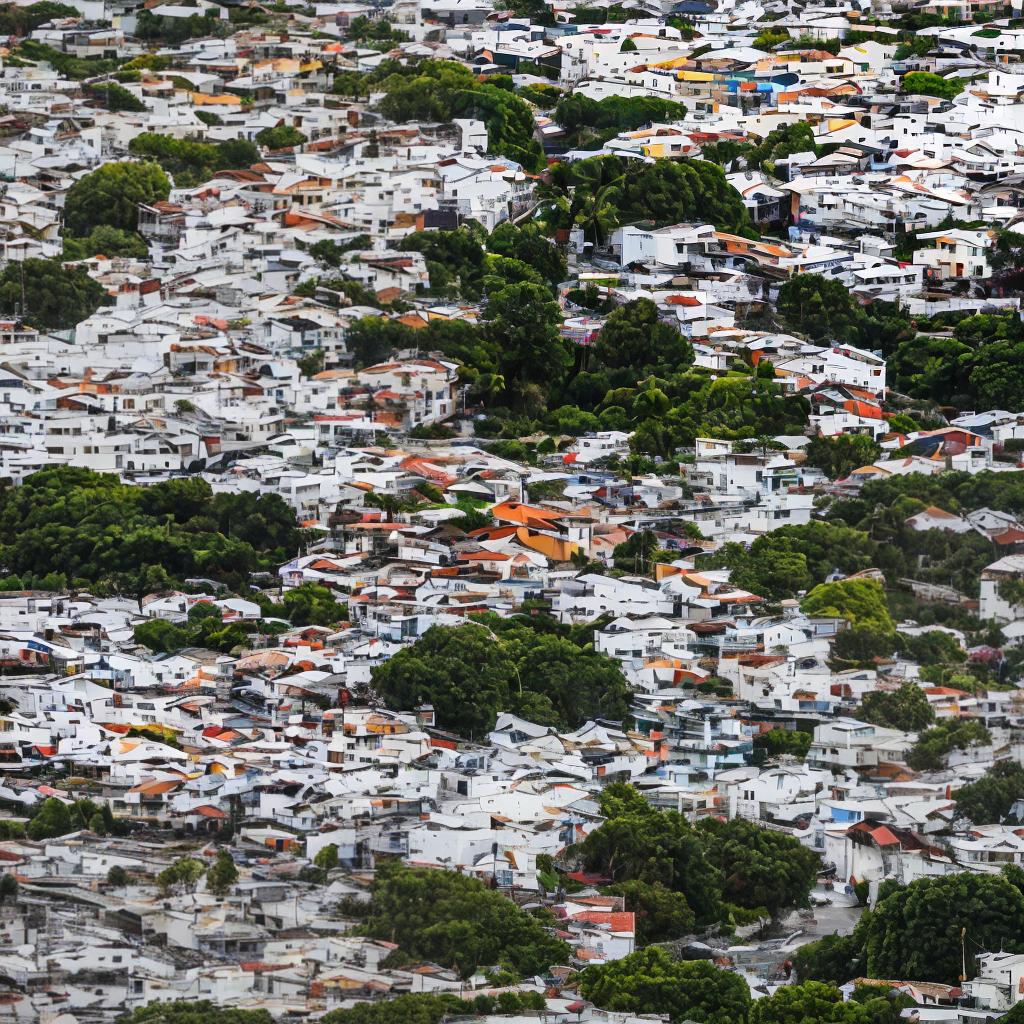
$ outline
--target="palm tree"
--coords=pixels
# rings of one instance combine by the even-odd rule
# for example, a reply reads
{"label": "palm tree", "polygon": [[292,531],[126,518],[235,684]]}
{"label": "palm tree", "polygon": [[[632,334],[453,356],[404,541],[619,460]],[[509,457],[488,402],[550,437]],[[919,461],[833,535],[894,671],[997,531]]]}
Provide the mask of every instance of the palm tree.
{"label": "palm tree", "polygon": [[364,500],[366,505],[383,510],[386,522],[392,522],[395,512],[397,512],[401,505],[401,501],[397,496],[380,492],[371,492],[366,495]]}
{"label": "palm tree", "polygon": [[589,238],[596,246],[600,246],[614,228],[618,226],[618,209],[613,200],[618,188],[614,183],[602,187],[593,193],[586,192],[582,194],[575,217],[575,223],[583,229],[585,237]]}
{"label": "palm tree", "polygon": [[498,395],[506,391],[506,382],[503,374],[487,372],[480,375],[474,389],[479,394],[485,405],[490,405]]}
{"label": "palm tree", "polygon": [[644,385],[643,390],[639,391],[633,401],[632,412],[635,419],[649,419],[663,416],[672,405],[666,393],[656,386],[655,378],[651,377],[640,383]]}

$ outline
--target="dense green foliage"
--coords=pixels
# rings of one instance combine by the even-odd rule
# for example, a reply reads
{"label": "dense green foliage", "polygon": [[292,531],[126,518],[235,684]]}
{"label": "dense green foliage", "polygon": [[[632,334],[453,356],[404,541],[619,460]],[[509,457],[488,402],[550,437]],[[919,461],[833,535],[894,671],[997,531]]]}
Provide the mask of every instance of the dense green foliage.
{"label": "dense green foliage", "polygon": [[[841,984],[859,975],[873,978],[917,980],[922,978],[947,984],[957,984],[961,971],[961,930],[966,928],[971,948],[1024,952],[1024,898],[1011,869],[1005,869],[1002,877],[966,872],[918,880],[903,888],[891,882],[883,886],[875,910],[865,911],[851,936],[830,936],[799,948],[794,959],[799,979]],[[966,961],[967,977],[974,977],[977,960],[968,954]]]}
{"label": "dense green foliage", "polygon": [[821,583],[808,593],[801,604],[801,608],[806,614],[814,616],[834,616],[847,619],[854,626],[873,630],[879,633],[890,634],[895,632],[895,625],[889,612],[883,587],[877,580],[862,578],[852,578],[829,583]]}
{"label": "dense green foliage", "polygon": [[805,449],[807,463],[822,470],[830,480],[840,479],[847,476],[854,470],[874,463],[881,453],[881,448],[870,437],[860,434],[843,434],[833,437],[814,437]]}
{"label": "dense green foliage", "polygon": [[391,74],[375,87],[386,94],[379,105],[380,112],[391,121],[446,122],[458,118],[479,118],[487,125],[489,150],[521,164],[531,172],[542,167],[543,157],[539,143],[533,138],[534,124],[531,110],[519,97],[495,84],[479,82],[465,66],[449,61],[427,61],[410,68],[394,67]]}
{"label": "dense green foliage", "polygon": [[41,0],[25,7],[14,4],[6,4],[0,7],[0,36],[25,36],[44,23],[57,18],[78,18],[82,15],[77,8],[52,0]]}
{"label": "dense green foliage", "polygon": [[138,224],[138,204],[166,200],[171,184],[158,164],[150,162],[109,162],[79,179],[67,192],[64,209],[64,222],[66,231],[75,236],[85,236],[99,226],[107,226],[133,232]]}
{"label": "dense green foliage", "polygon": [[801,760],[805,758],[813,739],[813,735],[808,732],[775,727],[755,737],[754,748],[763,749],[768,757],[775,757],[783,755],[789,755]]}
{"label": "dense green foliage", "polygon": [[953,337],[931,335],[908,338],[896,347],[890,361],[894,384],[911,397],[930,400],[958,408],[982,411],[993,409],[1014,409],[1024,407],[1024,382],[1017,371],[1024,356],[1024,326],[1018,316],[984,313],[961,320],[953,330]]}
{"label": "dense green foliage", "polygon": [[997,761],[979,780],[961,787],[956,794],[957,813],[967,818],[976,825],[1001,823],[1008,816],[1011,809],[1017,801],[1024,798],[1024,766],[1009,760]]}
{"label": "dense green foliage", "polygon": [[187,40],[217,35],[222,36],[231,30],[227,22],[223,22],[213,13],[198,13],[188,18],[169,17],[155,14],[145,8],[138,12],[135,34],[141,40],[168,46],[175,46]]}
{"label": "dense green foliage", "polygon": [[116,70],[120,62],[117,60],[98,57],[76,57],[34,39],[23,39],[18,46],[11,61],[12,66],[20,66],[24,62],[48,64],[62,76],[72,80],[80,80],[108,73]]}
{"label": "dense green foliage", "polygon": [[606,893],[624,896],[626,910],[636,914],[636,938],[639,946],[680,938],[690,933],[695,926],[695,916],[684,895],[669,888],[657,881],[649,883],[636,878],[607,887]]}
{"label": "dense green foliage", "polygon": [[274,569],[298,549],[298,534],[293,513],[278,495],[257,495],[247,492],[213,494],[210,484],[198,477],[168,481],[142,488],[124,484],[115,477],[65,465],[28,476],[21,485],[0,490],[0,562],[24,581],[56,574],[54,589],[72,584],[108,592],[142,596],[194,576],[210,577],[238,587],[246,586],[251,571]]}
{"label": "dense green foliage", "polygon": [[148,110],[146,106],[135,94],[114,81],[107,81],[93,83],[85,88],[89,96],[109,111],[114,112],[126,111],[131,112],[141,112]]}
{"label": "dense green foliage", "polygon": [[234,140],[216,143],[205,142],[194,139],[181,139],[153,132],[145,132],[134,137],[129,144],[129,150],[133,155],[156,162],[174,181],[176,187],[183,188],[195,187],[211,178],[216,170],[236,168],[246,169],[260,160],[258,149],[251,143],[245,140]]}
{"label": "dense green foliage", "polygon": [[218,851],[214,861],[206,871],[206,887],[209,892],[218,896],[226,896],[239,878],[239,873],[232,857],[228,850],[223,848]]}
{"label": "dense green foliage", "polygon": [[194,892],[199,882],[206,873],[206,865],[197,858],[185,856],[176,859],[167,867],[158,873],[156,877],[156,884],[162,896]]}
{"label": "dense green foliage", "polygon": [[147,1004],[118,1019],[119,1024],[275,1024],[269,1010],[245,1010],[222,1006],[207,1000],[182,1000],[178,1001],[160,1001]]}
{"label": "dense green foliage", "polygon": [[322,1024],[443,1024],[454,1017],[462,1018],[494,1013],[505,1014],[527,1013],[543,1009],[547,1004],[540,993],[525,993],[506,991],[495,997],[484,994],[465,1000],[447,993],[429,994],[405,994],[379,1002],[357,1004],[350,1009],[334,1010],[320,1018]]}
{"label": "dense green foliage", "polygon": [[831,935],[799,947],[794,956],[794,965],[798,978],[802,981],[817,981],[840,985],[863,972],[863,951],[857,939],[852,935]]}
{"label": "dense green foliage", "polygon": [[517,908],[512,901],[475,879],[452,872],[408,868],[395,863],[378,867],[372,892],[371,911],[365,927],[369,935],[397,943],[403,955],[417,961],[426,960],[456,969],[464,977],[469,977],[479,968],[503,965],[523,976],[545,973],[551,965],[565,962],[569,948],[542,926],[538,919]]}
{"label": "dense green foliage", "polygon": [[587,968],[580,977],[580,994],[602,1009],[643,1014],[666,1014],[673,1023],[689,1020],[704,1024],[732,1024],[745,1019],[750,1000],[747,984],[738,974],[718,968],[708,961],[679,962],[673,960],[665,950],[657,947],[648,947],[616,961]]}
{"label": "dense green foliage", "polygon": [[693,363],[694,356],[692,345],[676,327],[660,320],[657,306],[651,300],[644,298],[631,301],[613,310],[605,322],[594,347],[594,354],[601,363],[612,369],[629,368],[639,371],[641,376],[662,373],[670,373]]}
{"label": "dense green foliage", "polygon": [[600,803],[606,821],[580,844],[577,850],[586,868],[606,875],[618,884],[639,881],[651,886],[661,885],[684,896],[698,926],[728,918],[731,907],[777,914],[781,909],[805,903],[818,867],[818,857],[785,834],[770,832],[738,819],[725,822],[708,820],[695,829],[677,812],[663,812],[651,807],[632,787],[615,784],[603,790]]}
{"label": "dense green foliage", "polygon": [[108,804],[98,805],[87,799],[78,800],[68,804],[54,797],[46,799],[35,808],[31,819],[25,828],[27,838],[37,841],[59,837],[72,832],[88,829],[100,835],[123,832],[123,825],[115,820]]}
{"label": "dense green foliage", "polygon": [[408,40],[408,34],[394,27],[387,18],[372,19],[364,16],[357,16],[350,21],[346,30],[346,36],[350,39],[364,43],[371,47],[378,46],[382,48],[390,48],[397,43]]}
{"label": "dense green foliage", "polygon": [[720,166],[703,160],[656,160],[650,163],[613,156],[597,156],[570,164],[556,164],[548,170],[544,184],[536,192],[543,220],[553,229],[578,225],[589,238],[600,244],[612,228],[620,224],[649,222],[658,227],[686,222],[710,223],[725,231],[753,233],[747,212],[738,193],[728,183]]}
{"label": "dense green foliage", "polygon": [[966,719],[946,719],[939,722],[932,728],[925,730],[907,756],[907,764],[916,770],[936,770],[943,767],[946,756],[955,749],[963,750],[975,745],[991,743],[991,734],[979,721]]}
{"label": "dense green foliage", "polygon": [[147,259],[149,250],[145,241],[138,233],[102,225],[93,229],[88,236],[78,238],[65,236],[63,242],[63,258],[68,261],[82,260],[101,255],[109,258],[120,257],[139,259]]}
{"label": "dense green foliage", "polygon": [[[863,943],[869,977],[912,979],[924,978],[955,985],[961,972],[960,930],[966,927],[974,948],[1024,952],[1024,894],[1004,877],[963,872],[954,875],[918,880],[885,896],[857,930]],[[974,976],[977,961],[968,955],[966,962],[968,977]]]}
{"label": "dense green foliage", "polygon": [[856,998],[846,1000],[842,991],[834,985],[811,980],[799,984],[779,987],[772,995],[752,1002],[748,1024],[803,1024],[811,1020],[818,1024],[895,1024],[899,1019],[884,991],[867,988],[863,1000]]}
{"label": "dense green foliage", "polygon": [[964,89],[964,80],[959,78],[948,79],[934,73],[914,71],[909,73],[904,76],[901,83],[902,91],[910,95],[924,95],[951,100]]}
{"label": "dense green foliage", "polygon": [[597,101],[580,94],[571,94],[559,100],[552,115],[574,144],[596,148],[619,133],[630,131],[652,122],[669,123],[683,119],[686,112],[685,106],[676,102],[649,96],[610,96]]}
{"label": "dense green foliage", "polygon": [[922,689],[914,683],[903,683],[896,691],[886,691],[876,690],[865,694],[856,713],[858,718],[877,725],[907,731],[922,731],[934,722],[934,713]]}
{"label": "dense green foliage", "polygon": [[723,821],[716,818],[707,818],[700,823],[698,833],[703,841],[707,860],[722,873],[723,895],[727,902],[748,910],[764,908],[775,916],[785,909],[806,903],[808,893],[813,886],[820,863],[818,855],[786,834],[762,828],[757,824],[738,819]]}
{"label": "dense green foliage", "polygon": [[293,126],[283,124],[264,129],[257,133],[255,139],[257,144],[271,151],[301,147],[307,140],[307,136]]}
{"label": "dense green foliage", "polygon": [[874,563],[875,546],[866,534],[846,527],[815,521],[803,525],[782,527],[757,538],[748,549],[735,542],[726,543],[715,555],[702,559],[701,567],[725,567],[731,570],[730,580],[737,586],[770,600],[777,600],[793,597],[800,592],[820,585],[833,570],[849,575],[868,568]]}
{"label": "dense green foliage", "polygon": [[[179,624],[160,618],[149,619],[134,628],[134,639],[156,653],[171,653],[186,647],[197,647],[217,650],[227,653],[238,647],[250,645],[250,635],[274,636],[286,628],[282,623],[259,620],[238,620],[223,624],[221,610],[210,602],[198,602],[190,609],[185,623]],[[332,591],[321,584],[308,582],[284,592],[281,603],[275,603],[263,594],[254,595],[264,615],[276,619],[286,619],[294,626],[335,624],[347,616],[347,606],[336,601]]]}
{"label": "dense green foliage", "polygon": [[0,307],[7,310],[21,309],[25,322],[41,330],[64,329],[72,328],[95,312],[107,299],[106,291],[98,282],[89,277],[84,267],[66,267],[58,260],[30,258],[23,261],[9,261],[0,273]]}
{"label": "dense green foliage", "polygon": [[566,255],[562,251],[542,235],[537,226],[532,224],[520,228],[505,220],[488,236],[486,244],[489,252],[522,262],[537,272],[543,280],[554,286],[565,280],[568,272]]}
{"label": "dense green foliage", "polygon": [[480,738],[493,727],[498,711],[512,711],[537,723],[574,728],[597,716],[620,721],[628,712],[628,688],[618,664],[606,656],[581,647],[566,638],[542,633],[523,625],[504,630],[498,642],[481,625],[469,624],[459,627],[432,627],[416,642],[373,670],[373,687],[390,707],[409,711],[425,703],[433,705],[438,725],[463,735]]}
{"label": "dense green foliage", "polygon": [[886,351],[901,338],[913,336],[906,319],[896,306],[882,302],[875,302],[870,313],[861,307],[842,282],[816,274],[798,274],[788,279],[779,290],[777,310],[789,329],[808,336],[819,343],[837,341],[861,346],[869,350],[881,348]]}

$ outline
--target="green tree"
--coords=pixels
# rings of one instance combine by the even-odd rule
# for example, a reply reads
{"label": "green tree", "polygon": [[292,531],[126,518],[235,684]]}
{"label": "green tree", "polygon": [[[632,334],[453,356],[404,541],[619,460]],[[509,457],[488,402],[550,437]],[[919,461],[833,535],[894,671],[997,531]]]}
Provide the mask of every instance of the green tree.
{"label": "green tree", "polygon": [[901,685],[898,690],[892,691],[875,690],[864,695],[857,713],[858,718],[884,727],[916,732],[925,729],[935,721],[934,713],[922,689],[914,683],[907,682]]}
{"label": "green tree", "polygon": [[183,1000],[167,1002],[157,1001],[136,1009],[127,1015],[119,1018],[119,1024],[275,1024],[269,1010],[245,1010],[219,1005],[207,1000]]}
{"label": "green tree", "polygon": [[671,560],[671,553],[660,548],[656,534],[650,530],[642,530],[633,533],[627,540],[613,548],[613,563],[616,568],[640,575],[652,575],[655,563]]}
{"label": "green tree", "polygon": [[177,859],[156,875],[156,884],[162,896],[194,891],[198,883],[205,873],[206,868],[202,861],[191,857],[183,857]]}
{"label": "green tree", "polygon": [[331,1011],[321,1018],[324,1024],[442,1024],[456,1016],[464,1017],[495,1013],[514,1014],[542,1010],[547,1006],[543,997],[537,992],[522,993],[506,990],[495,997],[483,994],[468,1000],[462,1000],[451,994],[402,994],[392,999],[371,1003],[360,1003],[349,1009]]}
{"label": "green tree", "polygon": [[320,849],[315,856],[313,861],[314,865],[326,874],[330,871],[338,867],[339,862],[338,853],[338,848],[336,844],[329,844]]}
{"label": "green tree", "polygon": [[76,8],[51,0],[43,0],[23,7],[13,4],[8,4],[0,8],[0,35],[26,36],[41,25],[51,20],[61,18],[81,18],[81,12]]}
{"label": "green tree", "polygon": [[877,580],[865,578],[850,578],[831,583],[820,584],[808,593],[801,605],[803,611],[810,616],[833,616],[847,619],[853,627],[869,628],[880,633],[895,633],[895,625],[889,613],[883,587]]}
{"label": "green tree", "polygon": [[803,525],[782,527],[757,538],[748,550],[736,543],[726,544],[714,555],[702,560],[702,567],[725,567],[731,570],[730,580],[741,588],[771,600],[789,598],[822,582],[832,572],[855,573],[874,565],[876,546],[865,532],[834,524],[814,521]]}
{"label": "green tree", "polygon": [[821,470],[832,480],[847,477],[853,470],[872,464],[878,459],[881,452],[881,447],[868,436],[859,434],[843,434],[833,437],[814,437],[805,450],[807,463]]}
{"label": "green tree", "polygon": [[566,255],[542,235],[536,226],[532,224],[519,228],[508,221],[503,221],[487,238],[487,248],[492,253],[521,261],[531,267],[551,286],[555,286],[566,279],[568,273]]}
{"label": "green tree", "polygon": [[636,914],[636,941],[641,945],[672,940],[683,937],[692,932],[696,921],[695,916],[684,895],[668,888],[658,881],[650,883],[637,879],[611,885],[605,891],[611,894],[624,896],[626,910]]}
{"label": "green tree", "polygon": [[545,973],[551,965],[566,962],[568,947],[549,933],[536,918],[518,908],[513,902],[476,879],[450,872],[416,869],[393,864],[378,868],[372,892],[371,913],[366,926],[369,935],[395,942],[406,955],[416,960],[428,960],[457,970],[466,978],[479,968],[504,963],[521,975]]}
{"label": "green tree", "polygon": [[466,226],[450,231],[426,231],[413,233],[405,237],[397,247],[402,251],[414,251],[422,254],[430,275],[431,291],[436,294],[473,299],[479,298],[482,293],[485,268],[485,254],[479,229]]}
{"label": "green tree", "polygon": [[134,629],[134,639],[139,643],[150,649],[154,653],[172,653],[189,645],[189,632],[184,628],[165,619],[153,618],[139,624]]}
{"label": "green tree", "polygon": [[915,71],[904,75],[901,84],[903,92],[912,95],[925,95],[950,100],[959,94],[964,88],[964,79],[956,78],[948,79],[934,73]]}
{"label": "green tree", "polygon": [[765,908],[774,916],[794,906],[805,906],[821,865],[819,856],[792,837],[783,833],[771,831],[741,819],[724,821],[709,818],[701,822],[699,831],[704,842],[707,860],[721,872],[724,880],[723,894],[726,900],[745,909]]}
{"label": "green tree", "polygon": [[543,286],[527,283],[509,285],[489,294],[483,315],[487,325],[487,333],[500,355],[502,373],[509,382],[516,381],[521,389],[530,383],[556,384],[563,378],[571,363],[571,355],[559,332],[561,317],[558,305]]}
{"label": "green tree", "polygon": [[489,630],[471,623],[457,628],[433,627],[418,640],[372,671],[373,687],[389,707],[410,710],[426,703],[434,707],[437,724],[460,734],[480,737],[493,727],[498,711],[514,711],[542,724],[576,727],[595,717],[622,719],[628,712],[628,689],[619,667],[605,656],[580,647],[565,638],[541,634],[524,626],[507,630],[496,644]]}
{"label": "green tree", "polygon": [[67,231],[76,236],[88,236],[94,228],[104,225],[130,232],[135,230],[138,219],[138,205],[167,199],[171,185],[159,164],[148,162],[111,162],[103,165],[76,181],[66,194],[64,209],[64,224]]}
{"label": "green tree", "polygon": [[865,317],[849,291],[840,281],[815,274],[799,274],[791,277],[780,288],[777,303],[777,311],[790,329],[809,336],[818,342],[849,341]]}
{"label": "green tree", "polygon": [[54,797],[50,797],[44,800],[26,827],[26,834],[29,839],[36,841],[59,837],[75,830],[81,827],[81,823],[74,820],[66,804]]}
{"label": "green tree", "polygon": [[112,112],[143,112],[147,110],[146,105],[133,93],[119,84],[109,80],[96,82],[86,87],[86,91],[94,100],[98,101],[108,110]]}
{"label": "green tree", "polygon": [[809,153],[820,155],[819,147],[815,144],[813,131],[809,123],[802,121],[771,130],[762,140],[745,154],[746,163],[749,168],[764,169],[770,173],[774,173],[776,161],[797,153]]}
{"label": "green tree", "polygon": [[601,809],[607,821],[590,833],[577,850],[587,870],[601,873],[616,883],[638,880],[650,885],[660,883],[684,896],[698,923],[704,925],[718,921],[723,915],[722,896],[723,878],[719,869],[710,862],[702,836],[679,813],[658,811],[650,806],[632,787],[613,784],[601,793]]}
{"label": "green tree", "polygon": [[753,1001],[750,1009],[749,1024],[805,1024],[808,1020],[824,1024],[874,1024],[874,1018],[866,1005],[853,1000],[845,1001],[843,993],[835,986],[812,980],[800,984],[780,987],[771,996]]}
{"label": "green tree", "polygon": [[282,600],[285,616],[294,626],[315,625],[331,625],[338,622],[345,617],[348,608],[336,600],[333,592],[329,587],[315,583],[304,583],[299,586],[285,591]]}
{"label": "green tree", "polygon": [[[871,977],[909,979],[925,978],[947,984],[956,984],[961,974],[961,932],[965,928],[974,948],[1024,952],[1024,894],[1004,877],[963,872],[955,874],[918,880],[885,896],[871,912],[866,913],[863,927],[858,930],[866,955],[867,976]],[[977,965],[973,956],[966,958],[967,977],[973,977]]]}
{"label": "green tree", "polygon": [[907,756],[907,764],[916,771],[937,770],[944,766],[946,756],[955,749],[964,750],[972,746],[991,743],[991,734],[979,721],[966,719],[946,719],[920,734],[916,743]]}
{"label": "green tree", "polygon": [[671,372],[693,363],[694,357],[692,345],[676,327],[660,320],[657,306],[649,299],[637,299],[615,309],[609,316],[599,334],[593,350],[595,355],[606,367],[631,369],[639,377],[663,371]]}
{"label": "green tree", "polygon": [[709,161],[684,159],[680,160],[657,159],[652,163],[629,161],[615,195],[620,222],[653,221],[656,227],[690,221],[713,224],[720,230],[736,233],[754,233],[746,209],[738,192],[729,185],[721,167]]}
{"label": "green tree", "polygon": [[218,896],[227,896],[238,879],[239,873],[231,854],[225,849],[219,849],[213,864],[206,870],[206,887],[209,892]]}
{"label": "green tree", "polygon": [[960,788],[956,794],[957,813],[967,818],[975,825],[997,824],[1006,819],[1013,805],[1024,796],[1024,766],[1012,761],[998,761],[979,779]]}
{"label": "green tree", "polygon": [[602,1009],[647,1014],[666,1014],[674,1024],[688,1020],[704,1024],[732,1024],[745,1019],[750,1005],[750,994],[746,983],[738,974],[720,969],[708,961],[675,962],[661,947],[649,947],[615,961],[585,969],[580,976],[580,995]]}
{"label": "green tree", "polygon": [[121,865],[113,865],[109,870],[106,877],[107,884],[117,887],[123,887],[127,885],[130,879],[127,871]]}
{"label": "green tree", "polygon": [[776,757],[782,755],[790,755],[800,760],[804,760],[813,739],[812,733],[775,727],[757,736],[754,741],[754,747],[765,750],[768,757]]}
{"label": "green tree", "polygon": [[0,876],[0,902],[5,904],[16,898],[19,890],[19,884],[16,877],[13,874],[5,873]]}
{"label": "green tree", "polygon": [[302,146],[307,140],[307,136],[293,126],[285,125],[279,125],[274,127],[261,130],[255,137],[257,144],[269,150],[277,150]]}
{"label": "green tree", "polygon": [[487,125],[489,151],[520,163],[529,171],[539,170],[543,163],[543,151],[533,136],[535,126],[530,108],[517,96],[497,84],[479,82],[467,67],[452,61],[425,61],[411,68],[404,68],[392,62],[393,73],[379,81],[377,90],[386,93],[378,108],[383,116],[394,122],[424,121],[431,122],[450,121],[455,118],[476,117]]}
{"label": "green tree", "polygon": [[208,180],[217,170],[231,168],[248,168],[260,160],[259,150],[254,144],[246,140],[233,140],[222,142],[206,142],[190,138],[181,139],[168,135],[152,132],[144,132],[134,137],[129,144],[129,151],[136,156],[156,161],[168,175],[172,176],[177,187],[194,187]]}
{"label": "green tree", "polygon": [[812,981],[827,982],[838,985],[864,973],[864,954],[859,942],[853,935],[831,935],[801,946],[795,952],[794,961],[797,977],[802,981]]}
{"label": "green tree", "polygon": [[88,275],[84,267],[64,267],[59,260],[30,258],[19,262],[9,261],[0,274],[0,308],[12,311],[16,308],[22,309],[24,320],[42,330],[63,329],[74,327],[108,301],[105,289]]}
{"label": "green tree", "polygon": [[756,36],[752,44],[754,48],[764,50],[771,50],[780,44],[788,42],[790,38],[789,33],[785,30],[773,30],[769,28],[765,28]]}
{"label": "green tree", "polygon": [[358,367],[373,365],[387,359],[391,353],[409,343],[411,330],[399,322],[380,317],[373,316],[359,319],[347,330],[345,341],[347,350],[352,354]]}
{"label": "green tree", "polygon": [[63,255],[65,260],[70,261],[83,260],[98,255],[144,259],[148,257],[148,247],[143,238],[137,233],[102,225],[83,238],[65,237],[63,241]]}

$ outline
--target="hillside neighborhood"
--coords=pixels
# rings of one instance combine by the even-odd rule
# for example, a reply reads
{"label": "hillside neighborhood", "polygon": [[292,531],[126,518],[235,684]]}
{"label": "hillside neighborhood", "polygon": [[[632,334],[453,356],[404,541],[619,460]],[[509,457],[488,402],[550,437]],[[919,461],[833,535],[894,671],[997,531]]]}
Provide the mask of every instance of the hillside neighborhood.
{"label": "hillside neighborhood", "polygon": [[1021,1024],[1024,1014],[1024,11],[989,0],[427,0],[307,4],[300,0],[40,0],[0,5],[0,1022],[55,1024],[571,1024]]}

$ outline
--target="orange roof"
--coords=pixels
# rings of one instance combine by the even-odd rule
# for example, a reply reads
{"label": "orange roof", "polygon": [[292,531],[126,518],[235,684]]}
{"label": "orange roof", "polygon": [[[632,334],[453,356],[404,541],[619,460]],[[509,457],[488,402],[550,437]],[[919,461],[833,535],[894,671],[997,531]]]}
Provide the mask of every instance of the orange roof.
{"label": "orange roof", "polygon": [[844,410],[864,418],[871,419],[883,419],[881,411],[879,407],[863,401],[849,400],[843,403]]}
{"label": "orange roof", "polygon": [[194,809],[193,813],[195,813],[206,818],[215,819],[225,819],[229,816],[225,812],[215,807],[207,805],[203,805]]}
{"label": "orange roof", "polygon": [[564,513],[556,511],[513,501],[506,501],[494,506],[490,511],[495,519],[527,525],[532,521],[543,524],[556,522],[564,517]]}
{"label": "orange roof", "polygon": [[571,920],[576,922],[596,924],[605,924],[610,926],[612,931],[619,932],[635,932],[635,912],[585,911],[572,916]]}
{"label": "orange roof", "polygon": [[129,790],[130,793],[139,793],[147,796],[160,795],[171,791],[181,785],[183,780],[179,779],[172,780],[149,780],[138,784]]}

